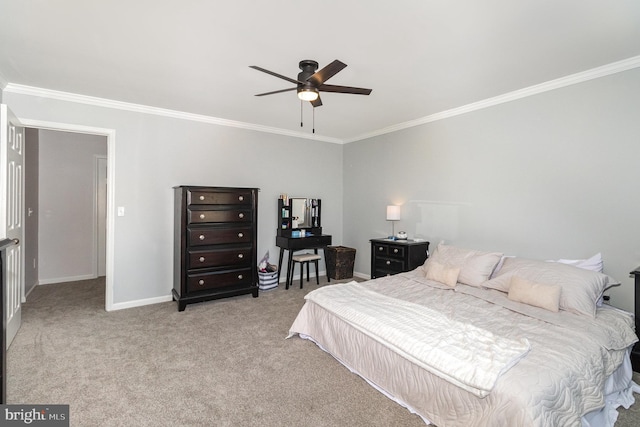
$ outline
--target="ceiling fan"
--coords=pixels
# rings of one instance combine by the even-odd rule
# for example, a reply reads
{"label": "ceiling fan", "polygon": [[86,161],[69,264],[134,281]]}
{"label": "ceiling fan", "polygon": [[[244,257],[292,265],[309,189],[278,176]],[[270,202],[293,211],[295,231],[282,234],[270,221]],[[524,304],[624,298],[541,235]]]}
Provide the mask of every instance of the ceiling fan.
{"label": "ceiling fan", "polygon": [[263,68],[254,65],[249,67],[269,74],[287,81],[296,85],[295,87],[263,93],[254,96],[262,96],[296,90],[299,98],[304,101],[309,101],[315,107],[321,106],[322,102],[319,95],[321,91],[327,92],[368,95],[372,92],[372,89],[367,89],[354,87],[330,85],[324,83],[347,66],[339,60],[335,60],[317,72],[318,66],[318,62],[311,60],[301,60],[298,67],[302,70],[298,75],[297,79],[293,79]]}

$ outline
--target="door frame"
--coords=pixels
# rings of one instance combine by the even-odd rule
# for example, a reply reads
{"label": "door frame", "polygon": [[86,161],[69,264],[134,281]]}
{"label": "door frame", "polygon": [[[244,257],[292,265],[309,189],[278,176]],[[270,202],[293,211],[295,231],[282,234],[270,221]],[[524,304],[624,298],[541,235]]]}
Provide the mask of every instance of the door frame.
{"label": "door frame", "polygon": [[[106,234],[101,236],[102,229],[106,229],[106,216],[107,212],[106,201],[106,196],[101,187],[103,183],[107,186],[102,179],[107,177],[102,174],[102,170],[108,170],[107,162],[108,160],[105,155],[94,155],[94,198],[93,202],[94,210],[94,247],[96,251],[94,262],[95,264],[93,270],[96,278],[106,274],[106,264],[102,264],[106,254]],[[104,227],[100,226],[102,218],[104,221]]]}
{"label": "door frame", "polygon": [[105,136],[107,140],[107,208],[106,217],[106,263],[105,296],[105,311],[113,311],[114,280],[114,259],[115,247],[114,243],[115,237],[115,219],[113,214],[115,202],[114,190],[115,186],[115,139],[116,133],[115,129],[102,128],[73,124],[44,121],[18,117],[21,123],[24,127],[48,130],[69,132]]}

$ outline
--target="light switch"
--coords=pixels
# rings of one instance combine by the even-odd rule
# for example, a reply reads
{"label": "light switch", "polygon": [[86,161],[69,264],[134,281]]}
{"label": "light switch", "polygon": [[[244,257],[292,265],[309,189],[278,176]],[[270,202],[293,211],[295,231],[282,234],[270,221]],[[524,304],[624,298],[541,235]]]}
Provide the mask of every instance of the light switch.
{"label": "light switch", "polygon": [[121,216],[120,217],[125,215],[125,207],[118,207],[117,210],[117,216]]}

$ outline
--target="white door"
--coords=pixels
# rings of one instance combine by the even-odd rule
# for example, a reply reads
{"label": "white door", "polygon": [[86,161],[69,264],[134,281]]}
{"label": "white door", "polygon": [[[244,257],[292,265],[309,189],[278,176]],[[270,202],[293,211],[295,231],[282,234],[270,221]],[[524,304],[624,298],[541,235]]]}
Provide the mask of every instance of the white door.
{"label": "white door", "polygon": [[24,173],[23,169],[24,147],[24,129],[6,105],[0,105],[0,235],[15,240],[19,243],[6,249],[5,277],[6,299],[5,315],[7,323],[7,347],[8,349],[21,324],[21,303],[24,296],[24,272],[22,247],[23,235]]}

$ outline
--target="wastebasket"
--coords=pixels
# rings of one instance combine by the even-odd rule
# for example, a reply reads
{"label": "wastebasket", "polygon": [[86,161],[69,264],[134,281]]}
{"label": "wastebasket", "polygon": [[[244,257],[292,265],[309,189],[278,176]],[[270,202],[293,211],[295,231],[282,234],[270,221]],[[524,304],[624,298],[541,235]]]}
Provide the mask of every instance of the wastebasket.
{"label": "wastebasket", "polygon": [[342,246],[328,246],[325,251],[327,274],[329,278],[339,280],[353,277],[354,266],[356,251],[356,249]]}

